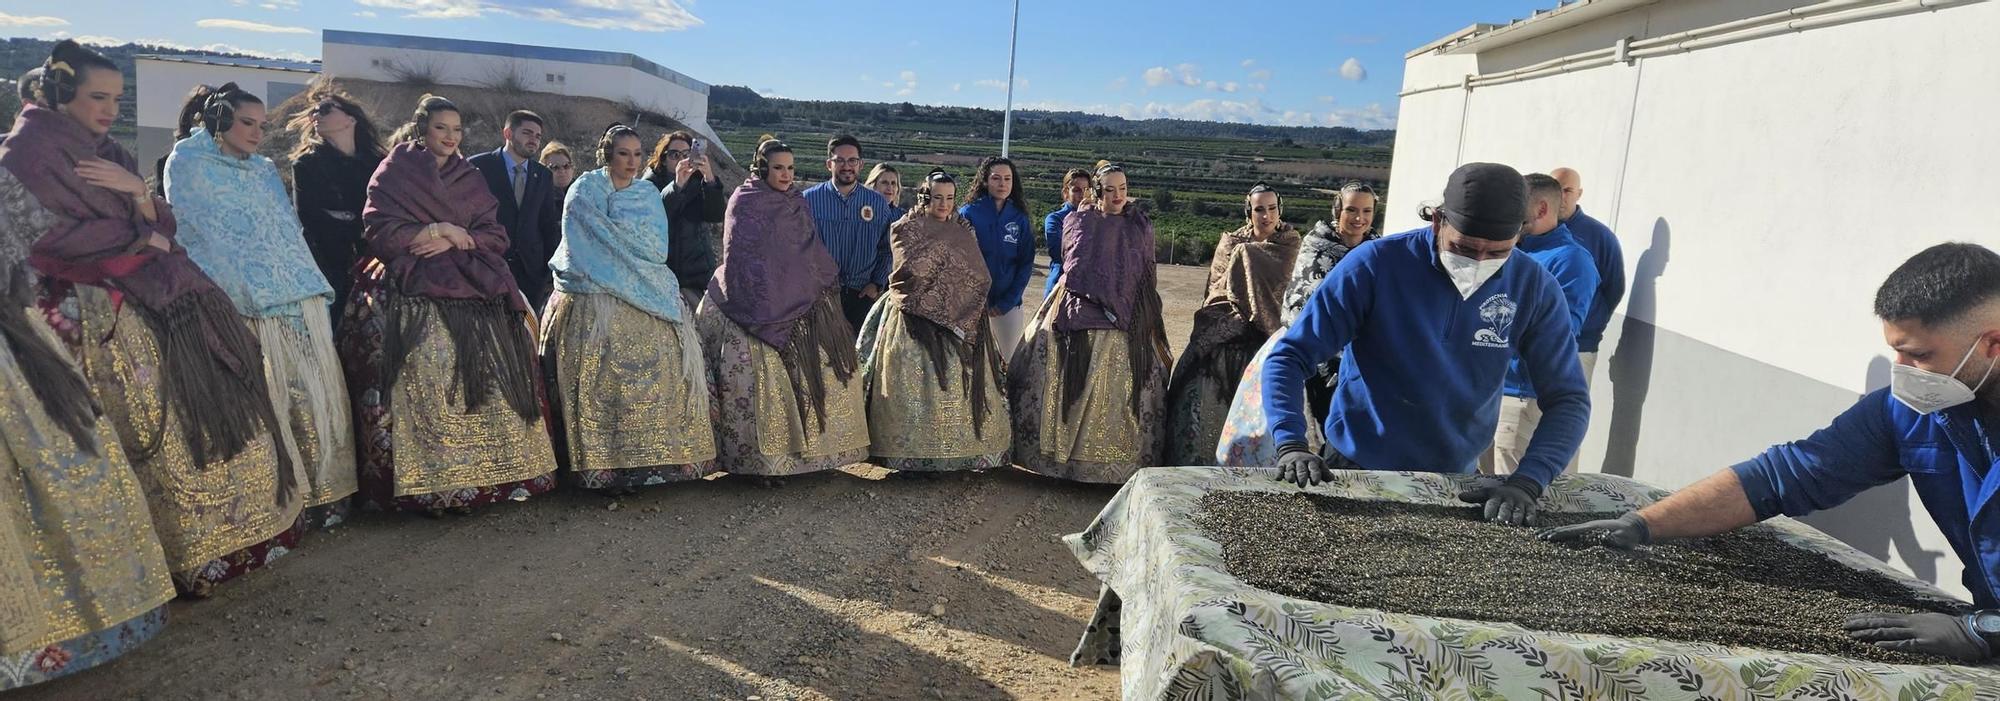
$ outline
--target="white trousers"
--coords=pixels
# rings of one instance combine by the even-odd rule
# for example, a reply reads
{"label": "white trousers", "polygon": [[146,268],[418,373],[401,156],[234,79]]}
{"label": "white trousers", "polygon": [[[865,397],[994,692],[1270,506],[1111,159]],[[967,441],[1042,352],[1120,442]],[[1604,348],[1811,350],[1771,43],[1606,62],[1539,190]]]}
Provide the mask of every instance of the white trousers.
{"label": "white trousers", "polygon": [[[1509,475],[1517,470],[1542,418],[1542,412],[1534,400],[1503,395],[1492,447],[1480,457],[1479,466],[1481,473],[1492,475]],[[1579,353],[1579,362],[1588,387],[1597,359],[1597,353]],[[1578,468],[1578,457],[1574,454],[1564,470],[1564,474],[1574,474]]]}

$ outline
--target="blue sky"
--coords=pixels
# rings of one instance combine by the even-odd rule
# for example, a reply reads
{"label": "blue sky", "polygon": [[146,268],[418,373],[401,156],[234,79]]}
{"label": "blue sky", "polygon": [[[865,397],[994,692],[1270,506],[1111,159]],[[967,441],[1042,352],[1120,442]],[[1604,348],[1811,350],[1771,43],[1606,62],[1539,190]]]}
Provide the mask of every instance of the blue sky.
{"label": "blue sky", "polygon": [[[1004,104],[1010,5],[1006,0],[922,3],[801,0],[362,0],[71,0],[0,8],[0,36],[77,37],[98,42],[136,41],[315,59],[322,28],[437,36],[632,52],[713,84],[742,84],[772,96],[998,107]],[[1393,128],[1404,52],[1474,22],[1505,22],[1554,5],[1554,0],[1469,0],[1242,2],[1176,0],[1103,3],[1022,0],[1016,106],[1046,109],[1073,109],[1135,118],[1164,117],[1297,125]]]}

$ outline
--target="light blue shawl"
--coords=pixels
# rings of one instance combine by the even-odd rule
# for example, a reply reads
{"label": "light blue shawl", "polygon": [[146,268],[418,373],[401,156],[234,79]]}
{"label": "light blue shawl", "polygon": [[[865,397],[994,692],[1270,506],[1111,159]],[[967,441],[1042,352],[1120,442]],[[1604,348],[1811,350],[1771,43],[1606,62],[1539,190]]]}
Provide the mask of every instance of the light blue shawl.
{"label": "light blue shawl", "polygon": [[624,189],[615,191],[605,168],[579,175],[566,195],[562,220],[562,241],[550,262],[557,290],[566,293],[601,293],[614,295],[643,311],[673,323],[684,322],[678,279],[668,266],[668,219],[659,191],[643,179],[636,178]]}
{"label": "light blue shawl", "polygon": [[224,290],[242,315],[256,317],[297,315],[296,303],[333,293],[303,239],[302,227],[272,160],[259,154],[240,159],[223,152],[218,141],[199,126],[186,138],[175,144],[165,166],[165,191],[179,225],[176,241],[186,248],[190,257]]}

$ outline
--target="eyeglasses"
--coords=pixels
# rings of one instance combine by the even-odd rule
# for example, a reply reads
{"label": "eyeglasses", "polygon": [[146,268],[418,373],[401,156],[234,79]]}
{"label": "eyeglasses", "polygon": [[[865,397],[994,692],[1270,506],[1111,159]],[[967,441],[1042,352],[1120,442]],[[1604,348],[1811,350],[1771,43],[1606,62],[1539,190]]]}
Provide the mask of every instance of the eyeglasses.
{"label": "eyeglasses", "polygon": [[315,116],[325,116],[341,108],[335,103],[330,101],[325,101],[315,105],[311,113]]}
{"label": "eyeglasses", "polygon": [[567,171],[575,169],[573,164],[562,164],[560,165],[551,165],[545,166],[552,171]]}
{"label": "eyeglasses", "polygon": [[665,156],[669,159],[679,160],[688,158],[691,152],[689,149],[671,149],[665,152]]}

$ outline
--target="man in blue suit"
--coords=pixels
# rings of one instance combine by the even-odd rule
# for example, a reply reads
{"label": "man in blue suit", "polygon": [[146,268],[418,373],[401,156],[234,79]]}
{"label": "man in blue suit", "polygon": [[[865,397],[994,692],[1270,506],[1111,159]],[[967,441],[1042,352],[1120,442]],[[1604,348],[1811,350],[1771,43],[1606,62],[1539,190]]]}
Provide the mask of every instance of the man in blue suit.
{"label": "man in blue suit", "polygon": [[546,132],[543,119],[531,111],[517,110],[507,116],[501,148],[468,159],[485,177],[489,188],[499,202],[498,218],[509,235],[509,248],[505,257],[521,290],[539,315],[552,291],[552,277],[548,263],[560,242],[562,203],[554,190],[551,171],[536,161]]}

